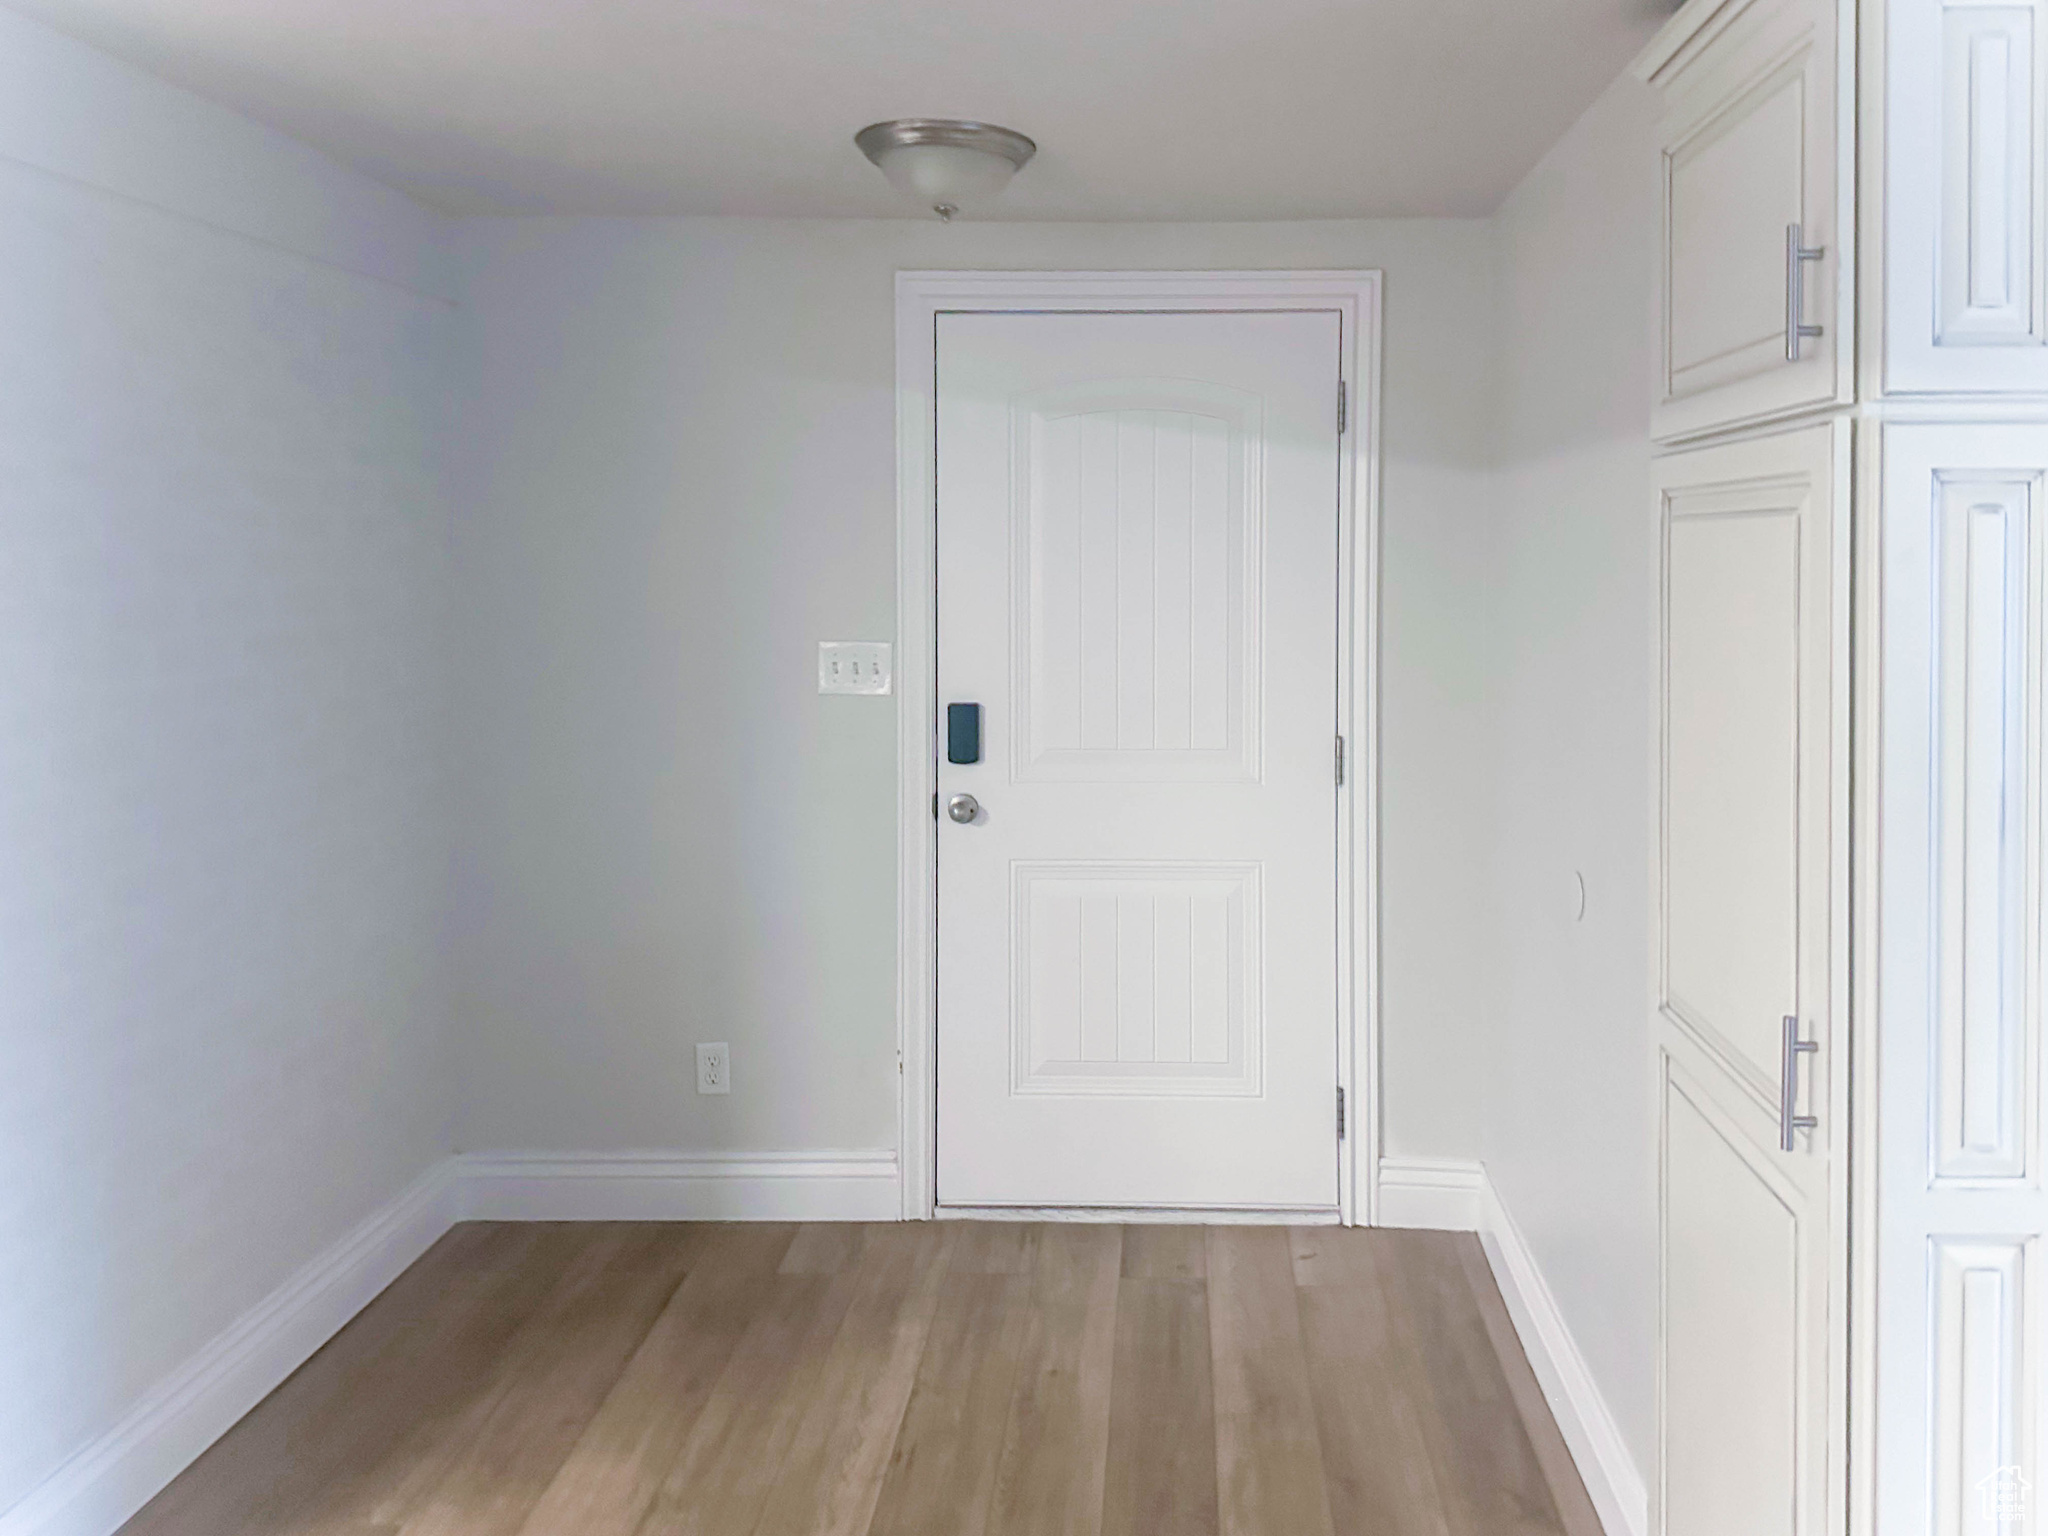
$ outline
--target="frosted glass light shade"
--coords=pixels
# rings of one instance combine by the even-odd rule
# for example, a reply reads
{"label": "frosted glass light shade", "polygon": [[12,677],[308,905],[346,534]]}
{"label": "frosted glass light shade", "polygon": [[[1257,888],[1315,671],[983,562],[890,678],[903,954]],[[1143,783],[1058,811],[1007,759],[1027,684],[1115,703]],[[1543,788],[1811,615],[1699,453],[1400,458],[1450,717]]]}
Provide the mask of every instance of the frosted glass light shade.
{"label": "frosted glass light shade", "polygon": [[1013,131],[979,123],[930,119],[908,119],[872,125],[856,136],[856,144],[899,191],[946,219],[1001,192],[1036,149],[1032,141]]}
{"label": "frosted glass light shade", "polygon": [[1003,191],[1017,169],[1005,158],[979,150],[936,144],[920,144],[885,150],[876,163],[890,183],[907,196],[935,210],[946,206],[958,211]]}

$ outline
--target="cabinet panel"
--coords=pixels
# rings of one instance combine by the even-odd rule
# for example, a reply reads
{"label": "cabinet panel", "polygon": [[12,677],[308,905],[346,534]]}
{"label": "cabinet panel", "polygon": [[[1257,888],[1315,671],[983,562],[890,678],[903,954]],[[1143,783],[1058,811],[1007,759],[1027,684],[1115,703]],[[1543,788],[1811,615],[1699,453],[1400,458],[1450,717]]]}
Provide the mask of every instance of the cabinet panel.
{"label": "cabinet panel", "polygon": [[1660,1118],[1661,1420],[1664,1453],[1659,1502],[1662,1536],[1802,1536],[1822,1530],[1825,1472],[1810,1448],[1825,1442],[1824,1395],[1814,1391],[1825,1364],[1825,1255],[1808,1191],[1779,1174],[1770,1144],[1754,1140],[1669,1053],[1662,1058]]}
{"label": "cabinet panel", "polygon": [[2042,51],[2048,0],[1990,3],[1973,0],[1896,0],[1888,7],[1885,130],[1887,261],[1885,388],[1893,393],[2048,392],[2048,88],[2048,60]]}
{"label": "cabinet panel", "polygon": [[1837,24],[1832,0],[1753,0],[1729,5],[1697,0],[1679,13],[1645,59],[1641,71],[1662,93],[1663,230],[1660,245],[1660,371],[1652,425],[1659,441],[1683,440],[1727,427],[1768,420],[1848,399],[1849,377],[1843,253],[1836,236],[1851,226],[1840,210]]}
{"label": "cabinet panel", "polygon": [[1834,423],[1661,456],[1652,467],[1660,526],[1654,1038],[1659,1052],[1659,1530],[1666,1536],[1818,1536],[1839,1527],[1834,1494],[1843,1422],[1843,1034],[1846,760],[1846,423]]}
{"label": "cabinet panel", "polygon": [[2048,662],[2048,425],[1886,425],[1882,439],[1880,698],[1877,768],[1877,963],[1878,1141],[1876,1529],[1960,1535],[2023,1528],[2008,1516],[2048,1474],[2041,1408],[2044,1389],[2042,1242],[2048,1232],[2042,1106],[2048,1079],[2043,1036],[2044,831],[2044,677]]}
{"label": "cabinet panel", "polygon": [[1664,1009],[1705,1041],[1765,1100],[1774,1092],[1780,1020],[1798,999],[1800,854],[1801,532],[1814,488],[1801,477],[1770,477],[1750,483],[1675,488],[1667,501],[1664,678]]}

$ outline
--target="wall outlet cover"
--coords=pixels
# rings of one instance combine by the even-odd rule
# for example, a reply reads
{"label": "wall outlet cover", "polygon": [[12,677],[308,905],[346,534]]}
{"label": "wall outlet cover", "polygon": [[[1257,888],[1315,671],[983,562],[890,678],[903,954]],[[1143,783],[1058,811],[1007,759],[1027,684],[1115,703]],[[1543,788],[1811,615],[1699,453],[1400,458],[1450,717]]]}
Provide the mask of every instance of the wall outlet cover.
{"label": "wall outlet cover", "polygon": [[828,642],[819,643],[818,667],[819,671],[818,687],[821,694],[842,694],[876,696],[889,695],[892,690],[891,665],[891,645],[886,642]]}
{"label": "wall outlet cover", "polygon": [[697,1089],[698,1094],[730,1094],[730,1072],[729,1045],[724,1042],[698,1043],[696,1047]]}

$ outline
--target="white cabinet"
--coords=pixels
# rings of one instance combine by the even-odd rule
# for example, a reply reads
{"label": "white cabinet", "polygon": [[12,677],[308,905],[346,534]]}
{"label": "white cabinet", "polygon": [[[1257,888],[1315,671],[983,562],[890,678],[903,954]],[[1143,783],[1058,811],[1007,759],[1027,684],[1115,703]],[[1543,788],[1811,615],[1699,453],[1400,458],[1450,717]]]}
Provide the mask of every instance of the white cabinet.
{"label": "white cabinet", "polygon": [[1660,548],[1654,1033],[1659,1071],[1659,1478],[1656,1529],[1663,1536],[1813,1536],[1840,1528],[1845,1274],[1847,847],[1835,833],[1847,814],[1847,422],[1669,454],[1653,465]]}
{"label": "white cabinet", "polygon": [[1876,766],[1878,1034],[1877,1379],[1876,1532],[1951,1536],[2030,1529],[2024,1498],[2048,1496],[2043,1436],[2048,1430],[2048,1277],[2043,1015],[2044,670],[2048,670],[2048,426],[1890,424],[1883,428],[1880,739]]}
{"label": "white cabinet", "polygon": [[1659,368],[1652,435],[1668,443],[1849,401],[1852,387],[1851,262],[1845,240],[1854,225],[1842,207],[1852,183],[1844,168],[1851,137],[1843,128],[1842,39],[1835,0],[1688,0],[1637,67],[1661,94],[1662,227],[1659,266]]}
{"label": "white cabinet", "polygon": [[2048,176],[2048,0],[1888,0],[1883,6],[1884,96],[1870,123],[1880,135],[1883,251],[1880,395],[1869,407],[1882,423],[1877,472],[1858,490],[1877,513],[1869,666],[1878,680],[1857,856],[1875,873],[1874,913],[1860,930],[1875,965],[1875,1193],[1872,1530],[1952,1536],[2023,1528],[2048,1474],[2048,1147],[2042,1128],[2048,1073],[2043,994],[2047,963],[2043,797],[2048,749]]}
{"label": "white cabinet", "polygon": [[[1658,1536],[1986,1536],[2037,1521],[2048,1490],[2048,91],[2048,0],[1687,0],[1636,67],[1662,97],[1659,376],[1651,432],[1678,450],[1657,459],[1661,602],[1653,1023],[1659,1110]],[[1858,707],[1848,734],[1852,610]]]}
{"label": "white cabinet", "polygon": [[1984,392],[2048,394],[2048,35],[2048,0],[1891,0],[1886,14],[1884,389],[1890,395]]}

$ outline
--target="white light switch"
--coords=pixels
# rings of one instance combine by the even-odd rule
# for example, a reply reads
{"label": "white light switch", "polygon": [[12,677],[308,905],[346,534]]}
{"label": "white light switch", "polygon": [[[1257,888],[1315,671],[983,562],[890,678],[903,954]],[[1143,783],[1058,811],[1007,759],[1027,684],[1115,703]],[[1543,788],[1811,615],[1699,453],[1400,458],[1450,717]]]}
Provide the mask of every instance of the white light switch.
{"label": "white light switch", "polygon": [[887,695],[891,693],[891,645],[885,642],[819,642],[818,685],[820,694]]}

